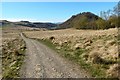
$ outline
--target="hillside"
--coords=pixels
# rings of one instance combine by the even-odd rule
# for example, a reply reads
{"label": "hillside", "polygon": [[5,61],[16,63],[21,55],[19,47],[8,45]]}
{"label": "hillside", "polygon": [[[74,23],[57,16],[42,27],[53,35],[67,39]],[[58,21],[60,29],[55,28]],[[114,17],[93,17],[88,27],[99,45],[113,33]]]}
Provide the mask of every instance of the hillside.
{"label": "hillside", "polygon": [[93,25],[95,21],[97,21],[99,19],[103,20],[101,18],[94,14],[90,12],[82,12],[84,13],[80,13],[76,15],[74,15],[69,19],[63,23],[61,25],[60,23],[60,28],[64,28],[62,29],[67,28],[71,28],[84,29],[92,29],[90,28],[96,26],[94,25]]}
{"label": "hillside", "polygon": [[47,23],[37,22],[33,23],[28,21],[12,22],[6,21],[8,20],[3,20],[2,23],[2,25],[10,24],[11,23],[15,25],[26,26],[27,27],[40,28],[55,29],[57,28],[57,29],[73,28],[71,27],[79,29],[80,28],[87,28],[90,26],[87,26],[88,24],[85,23],[89,23],[89,25],[93,24],[95,26],[97,25],[95,25],[92,23],[99,19],[101,19],[101,18],[94,14],[90,12],[82,12],[84,13],[80,13],[76,15],[73,15],[71,18],[64,22],[60,24],[59,23],[59,28],[58,27],[58,25],[53,23]]}
{"label": "hillside", "polygon": [[13,23],[6,20],[0,20],[0,26],[9,25]]}
{"label": "hillside", "polygon": [[12,22],[5,20],[1,20],[0,23],[0,25],[5,26],[9,25],[10,27],[10,25],[15,26],[21,26],[35,28],[41,28],[52,29],[57,26],[57,24],[51,23],[45,23],[37,22],[33,23],[28,21],[24,21],[16,22]]}
{"label": "hillside", "polygon": [[90,12],[82,12],[84,13],[80,13],[76,15],[74,15],[69,19],[66,21],[62,23],[51,23],[45,22],[47,23],[37,22],[22,21],[18,22],[10,22],[6,20],[0,21],[0,26],[1,24],[3,25],[10,24],[18,26],[22,26],[36,28],[43,28],[52,30],[55,29],[64,29],[68,28],[83,29],[94,29],[92,30],[107,29],[111,28],[120,27],[118,26],[119,20],[120,18],[118,16],[112,15],[110,16],[108,20],[103,19],[103,16],[102,18],[97,15],[94,14]]}
{"label": "hillside", "polygon": [[57,26],[56,24],[50,23],[43,23],[37,22],[39,23],[32,23],[34,24],[36,28],[44,28],[51,29]]}

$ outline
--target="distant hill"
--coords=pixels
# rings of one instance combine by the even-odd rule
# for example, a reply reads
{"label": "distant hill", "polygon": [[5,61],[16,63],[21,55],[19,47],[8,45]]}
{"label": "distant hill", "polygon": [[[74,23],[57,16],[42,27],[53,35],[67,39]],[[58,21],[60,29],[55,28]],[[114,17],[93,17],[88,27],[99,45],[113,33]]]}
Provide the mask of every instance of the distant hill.
{"label": "distant hill", "polygon": [[56,24],[52,23],[47,23],[37,22],[33,23],[28,21],[21,21],[14,24],[30,27],[40,28],[53,29],[51,28],[58,26]]}
{"label": "distant hill", "polygon": [[57,26],[57,24],[51,23],[42,23],[40,22],[34,23],[27,21],[13,22],[12,22],[5,20],[1,20],[0,23],[3,27],[4,26],[11,25],[11,24],[15,26],[23,26],[35,28],[40,28],[53,29]]}
{"label": "distant hill", "polygon": [[87,24],[92,23],[99,19],[101,19],[101,18],[94,14],[90,12],[82,12],[84,13],[80,13],[76,15],[74,15],[69,19],[63,23],[61,25],[60,23],[60,28],[64,29],[65,28],[73,28],[82,29],[90,27],[91,26]]}
{"label": "distant hill", "polygon": [[12,22],[5,20],[0,20],[0,26],[3,27],[8,27],[15,26],[13,27],[17,26]]}
{"label": "distant hill", "polygon": [[119,21],[117,16],[113,17],[115,16],[110,17],[109,20],[105,20],[98,16],[90,12],[82,12],[84,13],[80,13],[76,15],[73,15],[71,18],[64,22],[60,23],[50,23],[34,22],[25,21],[15,22],[10,22],[6,20],[0,21],[0,25],[6,25],[10,24],[8,25],[13,24],[10,26],[23,26],[35,28],[41,28],[52,29],[50,30],[55,29],[64,29],[68,28],[83,29],[92,29],[96,30],[101,29],[106,29],[111,28],[118,27],[118,25]]}
{"label": "distant hill", "polygon": [[14,24],[24,26],[30,27],[34,27],[36,26],[32,23],[28,21],[21,21],[19,22],[14,22]]}
{"label": "distant hill", "polygon": [[57,26],[57,24],[51,23],[42,23],[38,22],[40,23],[33,23],[33,26],[34,24],[36,28],[43,28],[52,29]]}
{"label": "distant hill", "polygon": [[10,22],[6,20],[0,20],[0,26],[10,24]]}

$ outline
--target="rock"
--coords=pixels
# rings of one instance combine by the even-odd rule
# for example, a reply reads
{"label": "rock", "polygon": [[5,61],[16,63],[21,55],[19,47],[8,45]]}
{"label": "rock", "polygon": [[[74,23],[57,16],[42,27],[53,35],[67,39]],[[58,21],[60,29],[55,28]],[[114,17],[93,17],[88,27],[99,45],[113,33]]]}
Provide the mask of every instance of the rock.
{"label": "rock", "polygon": [[45,40],[45,38],[41,38],[41,40]]}
{"label": "rock", "polygon": [[51,40],[56,39],[54,38],[56,37],[52,36],[48,38]]}
{"label": "rock", "polygon": [[80,43],[76,43],[78,44],[75,44],[74,48],[73,46],[74,50],[78,49],[83,48],[83,45]]}
{"label": "rock", "polygon": [[60,40],[58,44],[61,46],[62,46],[63,42],[61,41]]}
{"label": "rock", "polygon": [[92,48],[91,46],[88,46],[84,49],[88,50]]}
{"label": "rock", "polygon": [[24,51],[23,47],[21,50],[22,51]]}
{"label": "rock", "polygon": [[60,50],[62,48],[59,46],[57,46],[56,49]]}
{"label": "rock", "polygon": [[52,40],[53,45],[54,44],[59,44],[54,40]]}
{"label": "rock", "polygon": [[12,62],[9,66],[9,67],[13,66],[16,62],[15,60],[14,62]]}
{"label": "rock", "polygon": [[86,40],[84,43],[85,48],[87,46],[91,46],[91,42],[92,43],[94,42],[91,40]]}
{"label": "rock", "polygon": [[84,44],[84,47],[90,46],[92,45],[88,42]]}
{"label": "rock", "polygon": [[65,40],[64,43],[67,43],[69,41]]}
{"label": "rock", "polygon": [[19,67],[16,68],[17,70],[21,68]]}
{"label": "rock", "polygon": [[91,40],[85,40],[84,43],[90,42],[88,43],[93,43],[93,41]]}
{"label": "rock", "polygon": [[111,40],[107,41],[105,45],[109,47],[110,46],[111,46],[116,43],[115,40]]}

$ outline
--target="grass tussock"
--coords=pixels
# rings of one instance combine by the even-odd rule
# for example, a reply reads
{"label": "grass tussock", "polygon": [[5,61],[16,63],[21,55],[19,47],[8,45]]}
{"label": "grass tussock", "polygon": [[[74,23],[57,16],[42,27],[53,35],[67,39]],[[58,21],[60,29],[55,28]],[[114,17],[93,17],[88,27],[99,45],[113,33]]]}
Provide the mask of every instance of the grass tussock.
{"label": "grass tussock", "polygon": [[[69,29],[63,30],[47,31],[37,32],[39,31],[33,32],[25,32],[25,34],[27,37],[37,39],[50,47],[55,50],[61,55],[73,61],[81,66],[87,70],[91,73],[93,77],[102,78],[109,78],[120,77],[116,72],[116,70],[112,69],[111,70],[111,65],[112,67],[116,64],[120,62],[119,51],[118,47],[119,43],[120,42],[118,38],[119,38],[118,32],[117,28],[113,28],[115,29],[99,30],[81,30]],[[116,68],[118,72],[120,70],[119,68]],[[110,74],[111,71],[113,71],[114,75],[112,73]]]}
{"label": "grass tussock", "polygon": [[5,78],[18,78],[19,76],[19,71],[23,62],[25,54],[24,55],[26,47],[25,43],[22,39],[18,38],[11,40],[5,40],[3,41],[2,50],[2,77]]}
{"label": "grass tussock", "polygon": [[48,46],[55,50],[61,55],[64,57],[65,57],[79,64],[85,69],[89,71],[92,75],[94,77],[105,78],[103,77],[112,78],[114,77],[115,78],[120,76],[115,72],[119,70],[119,68],[113,69],[111,69],[111,66],[113,66],[119,62],[118,52],[116,51],[117,49],[117,43],[115,39],[115,37],[113,40],[112,36],[108,36],[112,38],[106,39],[106,35],[103,39],[103,37],[99,38],[98,36],[96,39],[86,39],[81,41],[81,39],[79,39],[80,41],[76,43],[74,43],[74,46],[73,46],[71,41],[65,41],[61,43],[56,43],[55,40],[55,36],[54,38],[53,36],[48,39],[39,40],[38,38],[38,40],[42,42]]}

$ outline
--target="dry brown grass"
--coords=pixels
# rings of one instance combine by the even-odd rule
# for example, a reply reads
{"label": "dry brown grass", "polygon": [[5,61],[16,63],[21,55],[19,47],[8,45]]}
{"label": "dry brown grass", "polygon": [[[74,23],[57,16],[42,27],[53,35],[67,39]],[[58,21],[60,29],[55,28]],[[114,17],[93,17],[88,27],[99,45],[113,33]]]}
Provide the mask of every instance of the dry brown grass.
{"label": "dry brown grass", "polygon": [[117,29],[102,30],[81,30],[71,29],[68,29],[64,30],[59,30],[49,31],[51,30],[43,31],[29,31],[24,33],[29,37],[34,38],[48,38],[52,36],[56,37],[57,38],[65,38],[66,39],[71,38],[71,39],[75,37],[75,40],[77,37],[88,38],[94,37],[97,36],[101,35],[99,36],[106,35],[114,35],[115,34],[116,36],[117,32]]}
{"label": "dry brown grass", "polygon": [[[42,40],[47,39],[51,40],[53,44],[57,44],[58,45],[57,48],[60,49],[61,49],[64,44],[67,43],[69,44],[66,46],[69,46],[70,50],[76,51],[76,49],[85,49],[86,51],[87,52],[83,52],[85,53],[80,56],[83,58],[87,58],[85,59],[86,63],[90,63],[94,65],[94,64],[103,65],[109,65],[109,68],[105,70],[109,70],[107,72],[105,71],[107,75],[111,70],[110,66],[112,66],[116,64],[120,60],[118,56],[119,55],[118,50],[117,38],[118,34],[118,29],[116,28],[113,29],[103,30],[82,30],[70,29],[60,30],[48,31],[50,30],[46,31],[28,31],[24,32],[27,37],[31,38],[44,39]],[[117,77],[113,75],[111,75],[114,77]],[[114,71],[113,74],[115,73]],[[118,76],[117,73],[116,75]]]}
{"label": "dry brown grass", "polygon": [[24,42],[19,34],[20,32],[17,28],[11,27],[6,27],[2,29],[2,35],[1,39],[2,43],[1,49],[2,55],[1,53],[2,57],[2,71],[1,75],[0,73],[1,77],[6,78],[15,78],[19,76],[19,70],[23,60],[24,56],[25,47],[25,43]]}

